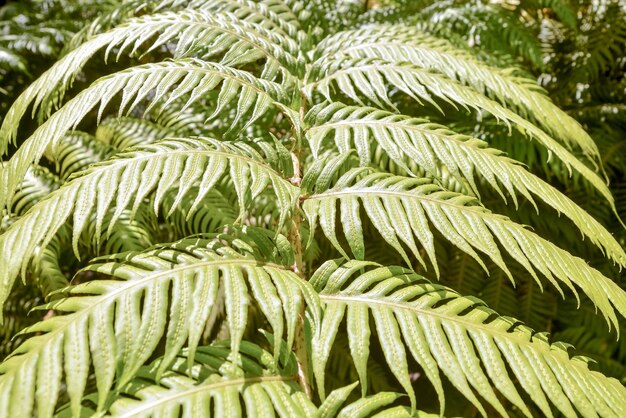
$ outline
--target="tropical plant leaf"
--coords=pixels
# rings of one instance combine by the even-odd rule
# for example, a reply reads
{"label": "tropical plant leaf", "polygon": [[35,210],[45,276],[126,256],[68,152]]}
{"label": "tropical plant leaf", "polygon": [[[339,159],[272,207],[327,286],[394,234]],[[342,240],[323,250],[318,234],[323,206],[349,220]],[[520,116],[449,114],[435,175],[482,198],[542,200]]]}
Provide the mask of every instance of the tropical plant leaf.
{"label": "tropical plant leaf", "polygon": [[[441,384],[441,372],[486,417],[484,405],[489,404],[503,416],[509,416],[498,397],[503,396],[527,416],[532,415],[522,399],[522,388],[545,416],[553,416],[551,404],[566,416],[576,416],[575,409],[587,416],[619,416],[623,414],[623,401],[626,391],[618,381],[589,370],[585,359],[570,356],[560,343],[553,344],[512,318],[500,317],[476,299],[459,296],[450,289],[430,282],[411,271],[400,267],[383,267],[371,262],[349,261],[344,264],[337,261],[328,261],[312,276],[311,283],[319,293],[324,309],[322,323],[317,325],[312,344],[314,372],[323,397],[326,359],[344,317],[355,364],[363,382],[367,379],[366,364],[371,333],[378,336],[390,370],[406,390],[414,403],[415,399],[410,383],[407,350],[422,368],[437,391],[443,412],[445,397]],[[475,395],[474,390],[483,398],[484,404]],[[402,339],[403,344],[388,344]],[[370,328],[370,314],[375,324]]]}
{"label": "tropical plant leaf", "polygon": [[598,150],[593,140],[576,121],[554,104],[536,83],[525,78],[518,77],[505,70],[498,70],[482,63],[465,51],[455,48],[450,42],[421,33],[418,29],[403,25],[373,25],[365,29],[358,29],[340,33],[328,38],[316,48],[318,56],[329,57],[335,54],[361,58],[381,58],[396,64],[408,62],[421,67],[438,71],[451,79],[458,80],[493,98],[503,105],[520,112],[521,116],[532,118],[551,134],[556,136],[566,144],[579,146],[589,158],[598,158]]}
{"label": "tropical plant leaf", "polygon": [[[365,97],[381,107],[394,107],[390,100],[389,85],[411,97],[421,104],[423,100],[438,107],[433,99],[437,97],[451,104],[458,104],[466,109],[470,108],[487,111],[497,118],[511,124],[527,136],[538,141],[563,162],[571,173],[572,169],[578,172],[604,196],[614,208],[614,200],[605,182],[593,171],[540,128],[502,105],[470,87],[466,87],[455,80],[409,63],[394,63],[378,59],[367,58],[343,60],[336,59],[326,63],[322,62],[312,69],[311,82],[305,87],[305,91],[310,97],[316,90],[329,101],[334,101],[329,89],[335,85],[339,91],[363,106],[361,96]],[[367,79],[373,80],[368,84]]]}
{"label": "tropical plant leaf", "polygon": [[[235,202],[233,202],[217,190],[212,188],[202,199],[192,212],[193,201],[184,199],[174,211],[170,210],[175,201],[177,190],[173,190],[164,198],[162,212],[171,214],[168,218],[177,235],[181,237],[209,232],[218,232],[218,229],[235,222],[239,214]],[[191,194],[198,194],[194,190]]]}
{"label": "tropical plant leaf", "polygon": [[[161,341],[165,341],[165,353],[156,374],[159,379],[185,344],[189,347],[189,365],[193,361],[197,347],[217,298],[219,289],[223,288],[231,339],[230,348],[235,362],[247,320],[247,309],[251,298],[257,302],[278,336],[285,334],[287,347],[293,343],[297,316],[304,302],[313,313],[320,308],[317,296],[308,283],[284,266],[257,260],[215,240],[188,239],[140,253],[129,253],[97,260],[84,270],[113,276],[113,280],[96,280],[79,284],[64,290],[70,297],[48,304],[45,309],[53,309],[62,314],[27,328],[26,333],[41,333],[19,347],[0,367],[0,411],[2,416],[12,412],[20,416],[30,416],[34,405],[48,416],[54,409],[61,383],[67,384],[73,413],[78,414],[90,367],[93,367],[98,391],[98,407],[103,408],[113,383],[117,389],[130,382]],[[276,343],[274,355],[277,360],[282,345]],[[169,305],[169,297],[177,302]]]}
{"label": "tropical plant leaf", "polygon": [[[626,391],[623,380],[626,297],[622,267],[626,267],[626,230],[620,218],[626,205],[624,134],[626,0],[604,2],[451,0],[436,3],[419,0],[23,0],[0,7],[0,303],[4,315],[0,342],[0,417],[169,416],[402,417],[483,416],[626,417]],[[557,344],[529,327],[555,333]]]}
{"label": "tropical plant leaf", "polygon": [[18,285],[14,287],[9,300],[3,307],[3,314],[5,321],[0,336],[0,361],[2,361],[18,346],[28,337],[23,335],[18,335],[21,330],[35,323],[43,317],[43,312],[32,312],[32,309],[44,302],[40,294],[35,287]]}
{"label": "tropical plant leaf", "polygon": [[[614,309],[626,317],[626,293],[612,281],[580,259],[505,217],[490,212],[480,205],[474,198],[447,191],[427,180],[395,176],[385,173],[375,173],[363,176],[364,169],[353,169],[340,178],[332,188],[315,192],[307,197],[302,206],[313,229],[319,222],[325,235],[346,258],[350,258],[337,239],[335,225],[337,215],[336,206],[338,202],[341,225],[351,250],[357,259],[364,259],[364,245],[360,207],[364,208],[369,219],[385,241],[404,257],[409,266],[411,263],[401,243],[408,247],[412,255],[426,267],[416,243],[422,245],[436,270],[437,266],[432,229],[436,230],[457,247],[471,256],[486,269],[475,249],[484,253],[515,282],[501,254],[500,247],[520,264],[542,285],[536,274],[537,270],[563,295],[562,290],[557,280],[565,284],[578,297],[573,284],[579,286],[604,315],[608,323],[619,329],[618,322]],[[500,242],[501,247],[497,246],[496,239]]]}
{"label": "tropical plant leaf", "polygon": [[17,126],[30,104],[34,103],[35,110],[43,105],[42,113],[48,116],[54,104],[58,105],[67,89],[83,66],[98,51],[105,48],[105,59],[117,48],[117,59],[126,52],[133,54],[147,41],[156,38],[145,51],[149,52],[177,39],[176,50],[173,55],[176,60],[193,57],[200,48],[210,51],[210,55],[204,54],[204,59],[229,51],[221,58],[220,63],[231,67],[264,58],[270,59],[273,67],[282,63],[287,66],[297,68],[296,60],[289,51],[297,51],[297,44],[291,39],[273,31],[265,29],[257,24],[243,21],[227,14],[188,9],[180,12],[168,12],[161,14],[144,16],[134,19],[92,39],[70,52],[27,89],[23,93],[8,113],[0,133],[0,151],[5,152],[8,140],[15,137]]}
{"label": "tropical plant leaf", "polygon": [[[1,260],[0,275],[2,282],[0,289],[0,302],[4,302],[8,291],[20,270],[25,270],[38,245],[45,246],[68,219],[73,219],[73,247],[77,256],[80,233],[88,222],[91,214],[96,213],[95,224],[95,237],[100,236],[107,211],[113,206],[114,212],[105,228],[109,236],[122,212],[128,208],[134,213],[149,193],[154,193],[154,210],[157,214],[160,203],[169,190],[177,187],[178,193],[169,211],[175,210],[183,199],[190,199],[194,202],[189,210],[193,211],[220,178],[228,173],[235,181],[241,217],[247,203],[252,200],[270,184],[282,208],[280,215],[279,226],[283,224],[296,199],[296,190],[281,174],[261,159],[261,154],[254,155],[245,147],[209,139],[173,139],[119,155],[115,158],[89,168],[41,201],[0,236]],[[197,195],[191,197],[188,193],[193,186],[197,186]]]}
{"label": "tropical plant leaf", "polygon": [[508,158],[479,139],[456,133],[443,126],[431,123],[425,120],[390,113],[372,108],[342,106],[338,103],[312,108],[308,116],[311,126],[306,134],[314,155],[319,155],[320,146],[327,143],[326,138],[331,137],[338,151],[343,154],[355,149],[363,165],[371,163],[378,147],[409,175],[414,174],[406,165],[406,161],[415,162],[427,172],[436,176],[438,167],[443,164],[452,175],[466,179],[475,195],[481,196],[474,175],[478,174],[484,180],[506,200],[501,184],[517,207],[517,195],[523,196],[536,206],[531,194],[535,195],[559,212],[570,218],[593,243],[604,249],[609,257],[622,265],[626,265],[626,254],[622,247],[602,225],[565,195],[549,184],[526,170],[523,166]]}
{"label": "tropical plant leaf", "polygon": [[136,146],[150,144],[169,137],[177,137],[182,136],[177,131],[142,118],[122,117],[105,119],[98,127],[95,136],[97,140],[110,146],[120,151]]}
{"label": "tropical plant leaf", "polygon": [[100,162],[112,154],[112,149],[96,141],[94,137],[86,133],[78,131],[73,131],[51,147],[44,155],[50,160],[56,162],[56,170],[62,180],[66,180],[74,173],[81,171],[86,168],[91,164]]}
{"label": "tropical plant leaf", "polygon": [[163,0],[155,9],[156,11],[168,8],[185,2],[189,8],[227,13],[231,13],[241,20],[253,22],[272,30],[279,30],[293,38],[297,38],[298,33],[301,28],[301,24],[296,13],[291,6],[297,6],[301,8],[302,4],[300,2],[286,1],[277,1],[271,0],[267,1],[235,0],[192,0],[188,2],[185,0]]}
{"label": "tropical plant leaf", "polygon": [[452,4],[443,2],[427,9],[417,18],[410,18],[426,33],[454,41],[456,35],[466,42],[468,46],[480,48],[486,52],[480,58],[490,57],[489,64],[503,67],[511,64],[506,58],[508,56],[524,58],[538,68],[544,68],[543,57],[544,49],[535,27],[529,28],[528,20],[532,19],[527,13],[526,5],[511,10],[508,5],[484,2],[474,3],[456,2]]}
{"label": "tropical plant leaf", "polygon": [[30,164],[38,161],[48,145],[54,146],[68,130],[73,129],[94,106],[100,104],[98,115],[102,114],[105,107],[118,92],[124,92],[119,112],[130,111],[153,91],[152,104],[158,101],[178,83],[167,100],[166,104],[186,94],[192,94],[187,103],[191,104],[204,94],[220,85],[220,95],[214,115],[218,114],[227,103],[239,96],[238,111],[231,125],[235,126],[246,113],[252,112],[245,124],[250,125],[271,107],[275,99],[282,97],[282,90],[278,84],[258,79],[249,73],[218,64],[209,63],[193,59],[142,65],[102,78],[71,100],[35,131],[0,172],[0,176],[3,180],[0,196],[0,206],[11,201],[16,188]]}
{"label": "tropical plant leaf", "polygon": [[15,71],[26,72],[27,65],[25,59],[21,56],[10,49],[0,47],[0,68],[7,70],[11,70]]}
{"label": "tropical plant leaf", "polygon": [[297,384],[295,363],[293,356],[282,371],[271,364],[271,355],[257,346],[244,342],[241,346],[242,364],[230,363],[228,356],[229,351],[217,346],[202,347],[193,356],[198,362],[189,370],[187,357],[177,357],[166,373],[159,377],[160,361],[139,371],[137,377],[122,389],[122,394],[109,408],[110,414],[121,417],[149,417],[159,414],[216,417],[245,416],[303,416],[313,414],[316,409]]}
{"label": "tropical plant leaf", "polygon": [[[21,216],[25,214],[33,205],[44,198],[59,187],[61,183],[59,178],[44,167],[38,166],[33,166],[27,172],[13,200],[10,212],[12,215]],[[0,170],[5,164],[7,163],[0,163]]]}

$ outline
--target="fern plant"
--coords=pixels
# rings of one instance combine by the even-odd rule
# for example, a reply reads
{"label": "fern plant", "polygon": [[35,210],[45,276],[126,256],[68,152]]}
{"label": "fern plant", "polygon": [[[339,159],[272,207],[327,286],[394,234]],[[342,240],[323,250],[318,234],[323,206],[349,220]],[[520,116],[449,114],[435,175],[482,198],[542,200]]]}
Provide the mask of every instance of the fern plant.
{"label": "fern plant", "polygon": [[[484,140],[496,135],[531,143],[600,196],[614,217],[617,211],[595,142],[573,118],[554,104],[537,84],[514,69],[501,68],[442,36],[446,33],[367,11],[371,2],[271,0],[164,0],[125,2],[78,34],[68,46],[68,52],[26,89],[7,112],[0,130],[0,149],[11,157],[0,166],[0,204],[6,214],[0,241],[0,303],[5,304],[3,323],[15,323],[14,302],[27,289],[45,299],[44,318],[20,332],[17,347],[0,365],[0,416],[73,416],[109,414],[123,416],[423,416],[434,415],[533,416],[625,416],[626,391],[619,381],[594,370],[587,360],[515,318],[515,295],[493,310],[483,300],[509,282],[568,306],[594,311],[594,317],[618,338],[626,313],[626,292],[610,277],[616,272],[599,270],[578,255],[588,253],[626,267],[626,252],[611,232],[558,188]],[[542,324],[538,297],[527,296],[528,305],[518,311],[528,323]],[[576,233],[569,244],[550,238],[553,232]],[[482,291],[463,284],[481,282]],[[105,62],[110,74],[100,77]]]}

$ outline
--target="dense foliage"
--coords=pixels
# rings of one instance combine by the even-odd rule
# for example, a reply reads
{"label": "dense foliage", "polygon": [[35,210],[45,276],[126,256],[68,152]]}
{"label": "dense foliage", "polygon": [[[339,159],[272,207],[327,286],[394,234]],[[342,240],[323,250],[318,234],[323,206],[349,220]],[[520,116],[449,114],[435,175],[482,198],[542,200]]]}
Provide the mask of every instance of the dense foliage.
{"label": "dense foliage", "polygon": [[0,208],[0,302],[3,306],[0,356],[0,417],[108,414],[126,416],[438,416],[626,416],[626,295],[621,267],[626,266],[626,118],[626,4],[622,1],[539,1],[185,0],[30,0],[0,8],[0,118]]}

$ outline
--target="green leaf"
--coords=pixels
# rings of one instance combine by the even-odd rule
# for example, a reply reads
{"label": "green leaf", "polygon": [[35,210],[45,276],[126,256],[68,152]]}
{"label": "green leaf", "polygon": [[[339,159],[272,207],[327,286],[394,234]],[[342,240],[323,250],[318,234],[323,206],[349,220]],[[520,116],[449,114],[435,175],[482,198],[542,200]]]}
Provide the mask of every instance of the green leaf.
{"label": "green leaf", "polygon": [[247,416],[304,416],[315,411],[315,407],[304,395],[295,381],[296,377],[293,371],[293,359],[281,370],[267,364],[264,358],[269,353],[250,343],[244,342],[241,348],[242,364],[228,362],[227,351],[221,350],[219,346],[200,348],[195,356],[196,364],[187,372],[187,357],[178,357],[161,378],[157,372],[161,367],[160,360],[138,372],[138,376],[123,388],[108,410],[112,415],[122,417],[151,417],[157,414],[193,416],[213,416],[220,417],[243,416],[244,406]]}
{"label": "green leaf", "polygon": [[37,162],[48,146],[54,147],[67,131],[73,129],[96,105],[100,104],[99,115],[118,92],[122,92],[122,99],[119,109],[120,114],[132,110],[154,90],[155,94],[151,98],[152,105],[167,96],[166,105],[180,97],[190,94],[187,105],[201,98],[203,94],[219,86],[220,93],[213,116],[217,115],[228,103],[240,94],[246,93],[245,103],[240,100],[236,120],[251,110],[252,115],[246,123],[251,124],[273,105],[274,101],[283,98],[282,88],[276,83],[258,79],[249,73],[219,64],[205,62],[194,59],[179,60],[139,66],[99,79],[92,86],[78,94],[35,131],[32,135],[0,171],[2,182],[0,189],[0,206],[10,203],[17,187],[27,169],[33,162]]}
{"label": "green leaf", "polygon": [[[566,166],[569,171],[575,170],[601,193],[614,209],[614,200],[606,184],[599,176],[543,130],[528,120],[470,87],[464,86],[456,80],[406,62],[395,63],[374,58],[364,59],[338,59],[320,63],[312,68],[310,77],[311,81],[305,87],[305,92],[310,98],[316,90],[329,101],[333,102],[330,91],[331,86],[335,85],[340,92],[362,105],[361,95],[374,102],[382,100],[388,103],[390,94],[387,84],[411,97],[421,104],[423,100],[436,106],[435,97],[454,105],[458,104],[466,109],[485,110],[500,120],[512,125],[530,139],[535,139],[547,149],[550,156],[553,152]],[[365,88],[371,84],[363,82],[365,75],[376,88]]]}
{"label": "green leaf", "polygon": [[[78,242],[81,232],[95,213],[95,236],[99,237],[104,226],[109,236],[114,229],[117,221],[126,208],[136,211],[147,195],[154,194],[154,212],[158,212],[159,205],[170,190],[177,189],[177,194],[169,211],[176,209],[183,199],[192,201],[191,213],[220,178],[228,173],[234,178],[250,186],[249,190],[240,185],[237,192],[241,211],[266,187],[270,184],[279,204],[279,226],[284,223],[297,197],[295,188],[278,172],[260,158],[261,154],[251,154],[235,144],[205,138],[187,139],[180,138],[166,141],[122,154],[113,159],[91,167],[37,204],[24,216],[12,225],[10,229],[0,236],[0,303],[4,303],[10,289],[20,270],[24,271],[38,246],[45,247],[69,218],[73,219],[73,248],[78,257]],[[104,221],[109,208],[115,209],[106,226]]]}
{"label": "green leaf", "polygon": [[[585,236],[589,237],[593,243],[603,249],[611,259],[626,266],[626,253],[610,232],[564,194],[543,180],[529,172],[521,165],[506,157],[499,151],[489,147],[485,142],[473,137],[456,133],[442,126],[424,120],[391,113],[373,108],[344,106],[338,103],[313,107],[307,116],[311,127],[306,134],[315,156],[319,151],[322,144],[329,144],[326,140],[330,136],[340,154],[348,153],[355,148],[363,165],[368,165],[376,154],[376,144],[388,156],[401,167],[408,161],[415,162],[429,173],[436,175],[438,166],[444,165],[452,175],[468,180],[473,191],[480,196],[476,182],[475,173],[482,178],[506,200],[502,187],[517,206],[517,196],[522,195],[535,206],[531,193],[572,220]],[[353,219],[348,215],[355,211],[341,208],[342,223],[351,247],[356,240],[350,239],[354,233],[359,235],[359,218]],[[362,259],[361,250],[352,251],[357,259]],[[417,174],[406,167],[407,175]]]}
{"label": "green leaf", "polygon": [[335,416],[339,410],[341,406],[347,399],[357,385],[358,385],[358,381],[352,384],[342,388],[337,389],[330,393],[328,397],[324,401],[320,407],[318,411],[318,418],[331,418]]}
{"label": "green leaf", "polygon": [[[619,329],[615,309],[622,316],[626,316],[626,293],[619,286],[578,258],[506,217],[489,212],[472,197],[447,191],[425,179],[406,178],[383,173],[374,173],[357,180],[349,172],[337,181],[334,187],[309,196],[302,206],[312,226],[320,217],[326,223],[334,225],[335,213],[323,210],[335,206],[337,201],[356,201],[361,203],[354,208],[363,207],[370,221],[386,242],[401,254],[405,254],[401,241],[409,248],[415,257],[425,265],[416,247],[415,237],[424,248],[436,267],[436,260],[431,228],[442,234],[444,238],[472,257],[486,269],[475,249],[484,253],[515,282],[501,253],[500,247],[520,264],[542,285],[535,271],[539,271],[563,296],[559,281],[565,284],[578,297],[574,284],[580,287],[602,313],[609,324]],[[322,229],[332,243],[337,243],[336,230]],[[363,243],[363,236],[353,236],[351,238]],[[359,216],[359,211],[355,210],[352,216]],[[340,206],[341,211],[347,206]],[[502,246],[497,245],[496,238]]]}
{"label": "green leaf", "polygon": [[9,111],[0,131],[0,152],[4,153],[10,139],[15,138],[20,121],[32,102],[35,110],[41,106],[44,114],[48,115],[54,105],[58,105],[67,90],[83,66],[100,50],[105,48],[105,60],[113,50],[117,50],[116,61],[125,53],[133,55],[147,42],[149,47],[143,47],[147,53],[171,42],[176,44],[174,56],[177,60],[194,56],[201,48],[204,52],[203,60],[229,51],[221,59],[221,65],[235,66],[264,58],[295,70],[300,65],[292,54],[297,54],[298,47],[294,40],[279,33],[267,29],[257,23],[234,18],[227,13],[187,9],[182,11],[143,16],[129,21],[91,39],[66,55],[29,87],[20,97]]}
{"label": "green leaf", "polygon": [[370,416],[378,409],[383,406],[389,405],[402,396],[401,394],[389,392],[382,392],[366,398],[361,399],[343,408],[336,417],[339,418],[364,418]]}
{"label": "green leaf", "polygon": [[[258,24],[274,31],[279,31],[296,39],[301,26],[295,11],[291,8],[301,7],[302,3],[287,1],[288,2],[269,0],[271,1],[233,0],[191,0],[187,6],[198,10],[217,11],[224,13],[230,13],[238,18],[238,19]],[[164,0],[154,9],[158,11],[170,7],[175,3],[180,2],[180,0]]]}
{"label": "green leaf", "polygon": [[464,51],[457,48],[445,40],[433,37],[420,32],[417,28],[404,25],[383,25],[371,25],[366,29],[359,29],[342,32],[328,38],[317,47],[318,54],[327,57],[349,56],[355,58],[381,58],[391,63],[398,64],[408,62],[426,69],[431,69],[469,86],[517,112],[523,117],[528,117],[537,122],[539,126],[562,141],[567,145],[580,147],[589,158],[597,160],[599,153],[594,141],[574,119],[554,104],[540,87],[534,81],[514,75],[512,70],[497,69],[480,62],[477,58]]}
{"label": "green leaf", "polygon": [[[626,390],[618,381],[589,370],[584,359],[572,357],[558,344],[549,344],[539,335],[512,318],[500,317],[477,299],[462,297],[445,287],[431,283],[412,271],[399,267],[385,267],[366,262],[349,261],[344,264],[336,261],[328,261],[316,272],[311,282],[320,295],[324,308],[323,318],[313,338],[313,358],[320,363],[315,376],[320,385],[327,358],[320,353],[330,350],[344,312],[348,312],[346,328],[349,339],[364,344],[358,335],[354,334],[349,311],[366,308],[374,318],[385,316],[397,323],[399,333],[390,340],[385,322],[376,320],[376,331],[382,347],[393,346],[397,357],[387,357],[387,364],[398,379],[407,378],[412,371],[406,367],[406,348],[426,372],[426,376],[434,385],[442,401],[445,397],[440,385],[439,369],[462,394],[485,416],[484,404],[489,404],[504,416],[508,415],[498,397],[502,396],[518,408],[527,416],[532,416],[521,397],[520,389],[527,393],[543,414],[553,416],[549,401],[566,416],[576,416],[573,407],[587,416],[603,415],[618,416],[624,413]],[[341,317],[327,313],[342,311]],[[484,401],[479,401],[473,391],[481,395]]]}
{"label": "green leaf", "polygon": [[[141,253],[129,253],[106,258],[89,265],[84,271],[110,275],[113,280],[95,280],[67,288],[68,298],[50,303],[45,307],[63,313],[26,329],[30,333],[38,333],[17,349],[0,367],[0,399],[7,399],[0,406],[0,415],[7,412],[2,407],[10,406],[18,416],[29,415],[35,402],[38,408],[54,408],[61,382],[67,385],[72,407],[76,411],[85,389],[88,369],[93,366],[98,392],[98,408],[104,407],[113,382],[119,388],[129,383],[163,340],[164,344],[163,358],[156,372],[157,379],[176,358],[183,346],[187,345],[191,363],[216,303],[219,288],[224,288],[227,316],[231,331],[230,353],[239,353],[242,332],[247,323],[249,300],[256,300],[273,328],[282,338],[284,321],[290,322],[293,311],[289,306],[294,303],[296,312],[305,302],[315,321],[319,321],[319,301],[311,286],[285,267],[243,255],[217,240],[187,239],[171,245],[166,245]],[[293,340],[294,328],[288,327],[285,337],[289,345]],[[274,359],[278,359],[281,345],[277,344]],[[38,394],[36,399],[29,397],[31,392]]]}

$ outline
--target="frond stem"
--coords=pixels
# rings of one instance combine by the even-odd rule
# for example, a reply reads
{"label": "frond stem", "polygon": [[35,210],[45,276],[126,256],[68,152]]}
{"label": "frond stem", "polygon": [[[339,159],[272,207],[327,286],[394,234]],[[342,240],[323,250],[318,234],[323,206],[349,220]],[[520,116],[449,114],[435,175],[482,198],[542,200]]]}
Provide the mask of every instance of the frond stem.
{"label": "frond stem", "polygon": [[[298,382],[309,399],[312,399],[312,390],[309,383],[309,357],[307,347],[305,316],[303,305],[299,313],[294,343],[295,354],[298,366]],[[304,278],[306,278],[304,268],[301,229],[302,222],[301,213],[301,201],[298,199],[295,206],[289,238],[293,248],[295,257],[295,262],[292,267],[294,272]],[[294,125],[294,146],[291,152],[294,168],[294,175],[291,180],[292,184],[299,188],[302,180],[302,168],[300,163],[303,131]],[[302,122],[306,113],[306,97],[301,87],[300,92],[298,115],[300,119],[299,126],[302,126]]]}

